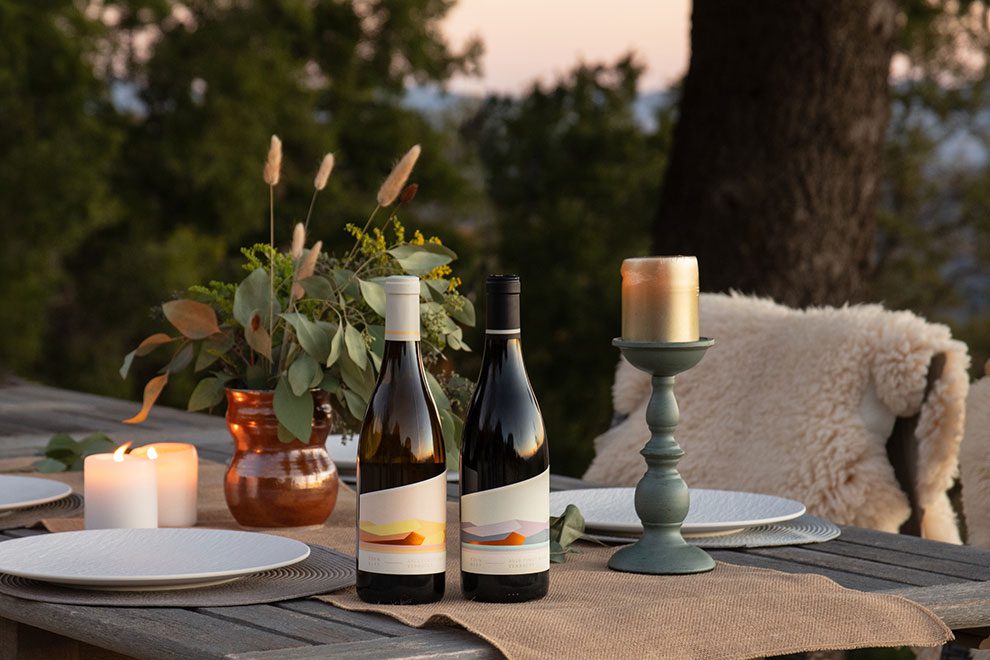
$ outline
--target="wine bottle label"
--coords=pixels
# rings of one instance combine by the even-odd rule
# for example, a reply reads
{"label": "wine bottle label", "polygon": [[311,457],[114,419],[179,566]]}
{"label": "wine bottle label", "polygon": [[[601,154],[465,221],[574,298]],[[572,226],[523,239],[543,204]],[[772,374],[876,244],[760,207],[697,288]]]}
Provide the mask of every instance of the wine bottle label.
{"label": "wine bottle label", "polygon": [[418,575],[444,572],[446,567],[446,504],[447,488],[446,471],[435,477],[400,487],[359,494],[359,535],[357,553],[359,570],[376,573],[402,575]]}
{"label": "wine bottle label", "polygon": [[461,570],[470,573],[497,575],[512,575],[542,572],[549,569],[549,468],[538,476],[502,487],[461,496]]}

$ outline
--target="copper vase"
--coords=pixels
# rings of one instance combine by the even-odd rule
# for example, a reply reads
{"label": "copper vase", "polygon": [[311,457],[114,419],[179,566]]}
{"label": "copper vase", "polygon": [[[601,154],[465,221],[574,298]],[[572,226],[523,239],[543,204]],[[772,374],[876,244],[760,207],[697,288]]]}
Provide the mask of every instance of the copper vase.
{"label": "copper vase", "polygon": [[226,416],[228,428],[235,442],[235,452],[225,476],[225,497],[232,515],[240,525],[248,527],[296,527],[322,524],[330,515],[336,504],[339,482],[337,470],[326,449],[325,442],[331,426],[331,410],[328,393],[314,390],[314,418],[309,444],[297,440],[282,442],[278,436],[278,425],[273,406],[274,392],[269,390],[241,390],[227,388],[228,406]]}

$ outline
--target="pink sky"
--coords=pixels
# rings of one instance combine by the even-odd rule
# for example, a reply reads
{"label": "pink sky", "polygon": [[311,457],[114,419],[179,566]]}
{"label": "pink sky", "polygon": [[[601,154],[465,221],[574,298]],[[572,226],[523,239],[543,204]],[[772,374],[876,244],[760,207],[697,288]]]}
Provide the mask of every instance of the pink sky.
{"label": "pink sky", "polygon": [[565,72],[580,59],[591,62],[612,61],[631,49],[637,51],[648,67],[640,84],[643,91],[650,91],[666,87],[686,71],[689,46],[690,0],[459,0],[444,22],[444,30],[453,45],[458,46],[472,35],[480,35],[485,45],[483,60],[484,76],[481,80],[461,78],[453,80],[450,88],[459,92],[519,92],[535,79],[551,79],[557,74]]}

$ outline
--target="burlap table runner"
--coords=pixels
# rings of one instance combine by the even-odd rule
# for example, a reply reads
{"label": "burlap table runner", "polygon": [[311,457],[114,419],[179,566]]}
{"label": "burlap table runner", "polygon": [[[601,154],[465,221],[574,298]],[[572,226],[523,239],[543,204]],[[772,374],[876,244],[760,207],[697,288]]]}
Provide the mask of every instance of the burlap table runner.
{"label": "burlap table runner", "polygon": [[[640,658],[644,657],[734,659],[822,650],[904,646],[938,646],[952,639],[951,631],[930,611],[904,598],[847,590],[828,578],[806,574],[798,575],[720,563],[712,573],[677,577],[634,575],[610,571],[605,564],[613,549],[584,545],[563,564],[552,565],[550,593],[544,600],[521,604],[497,605],[467,602],[460,596],[457,544],[457,506],[449,507],[447,594],[438,604],[415,606],[372,606],[360,601],[352,587],[318,598],[347,610],[383,613],[414,627],[445,623],[461,626],[485,639],[510,658],[532,659],[563,655],[578,658]],[[342,485],[337,507],[325,526],[271,532],[354,554],[355,495]],[[236,527],[225,507],[222,490],[223,466],[202,464],[200,484],[200,524],[215,527]],[[81,519],[45,521],[52,532],[81,528]],[[78,475],[62,475],[59,480],[78,480]]]}

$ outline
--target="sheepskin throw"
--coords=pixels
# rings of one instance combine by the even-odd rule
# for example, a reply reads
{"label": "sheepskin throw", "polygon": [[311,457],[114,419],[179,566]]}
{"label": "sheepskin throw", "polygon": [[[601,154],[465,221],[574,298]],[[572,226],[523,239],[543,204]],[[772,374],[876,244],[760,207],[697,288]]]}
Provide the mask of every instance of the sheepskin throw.
{"label": "sheepskin throw", "polygon": [[990,548],[990,377],[985,377],[971,385],[967,400],[964,438],[960,450],[960,477],[962,485],[962,499],[967,531],[966,543],[985,548]]}
{"label": "sheepskin throw", "polygon": [[[948,327],[929,323],[909,312],[890,312],[877,305],[794,310],[767,300],[735,295],[705,294],[701,296],[701,334],[717,340],[700,364],[677,378],[676,394],[682,417],[676,436],[686,452],[679,469],[690,486],[770,493],[800,499],[811,513],[837,522],[895,533],[911,514],[909,499],[899,486],[885,448],[896,417],[920,415],[916,431],[918,442],[916,500],[922,511],[922,536],[958,544],[959,536],[955,516],[946,495],[957,473],[957,454],[963,431],[969,357],[965,344],[952,339]],[[643,416],[651,389],[649,376],[620,360],[613,389],[613,409],[626,419],[595,440],[596,456],[584,477],[591,482],[633,486],[646,469],[639,451],[650,435]],[[944,370],[925,396],[929,367],[934,354],[945,354]]]}

